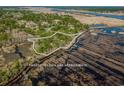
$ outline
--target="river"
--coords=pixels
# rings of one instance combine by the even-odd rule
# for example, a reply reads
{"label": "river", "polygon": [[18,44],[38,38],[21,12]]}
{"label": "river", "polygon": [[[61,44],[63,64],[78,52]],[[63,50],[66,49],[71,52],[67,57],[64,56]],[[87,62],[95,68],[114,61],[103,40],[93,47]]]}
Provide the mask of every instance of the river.
{"label": "river", "polygon": [[[112,34],[112,33],[124,32],[124,26],[108,27],[108,26],[101,24],[90,25],[90,27],[95,29],[101,30],[102,32],[109,33],[109,34]],[[115,14],[108,14],[106,13],[106,14],[105,13],[89,12],[89,11],[88,12],[86,11],[86,12],[78,12],[78,13],[81,13],[81,14],[90,14],[90,15],[101,16],[101,17],[109,17],[109,18],[115,18],[116,19],[124,20],[124,15],[115,15]],[[56,11],[56,12],[71,12],[71,13],[75,11],[68,11],[66,9],[53,9],[53,11]],[[77,12],[77,11],[76,11]]]}

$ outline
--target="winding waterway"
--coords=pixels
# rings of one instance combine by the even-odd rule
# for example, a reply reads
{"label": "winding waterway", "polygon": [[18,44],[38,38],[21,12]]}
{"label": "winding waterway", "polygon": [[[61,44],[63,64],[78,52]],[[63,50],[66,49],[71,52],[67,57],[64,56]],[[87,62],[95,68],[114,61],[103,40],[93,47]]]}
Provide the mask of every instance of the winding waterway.
{"label": "winding waterway", "polygon": [[[94,24],[96,25],[92,25],[89,27],[100,30],[106,33],[112,34],[114,31],[115,33],[118,32],[116,33],[120,32],[124,32],[124,26],[123,26],[109,27],[105,25],[101,24]],[[120,15],[110,14],[105,13],[107,14],[103,13],[100,13],[94,12],[84,11],[86,12],[77,12],[83,14],[88,14],[97,16],[106,17],[113,18],[117,19],[124,20],[124,15]],[[70,12],[68,13],[72,12],[71,13],[74,11],[68,11],[64,9],[53,9],[53,11],[60,12]]]}
{"label": "winding waterway", "polygon": [[120,15],[110,14],[101,13],[93,12],[79,12],[82,14],[88,14],[98,16],[106,17],[119,19],[124,20],[124,15]]}

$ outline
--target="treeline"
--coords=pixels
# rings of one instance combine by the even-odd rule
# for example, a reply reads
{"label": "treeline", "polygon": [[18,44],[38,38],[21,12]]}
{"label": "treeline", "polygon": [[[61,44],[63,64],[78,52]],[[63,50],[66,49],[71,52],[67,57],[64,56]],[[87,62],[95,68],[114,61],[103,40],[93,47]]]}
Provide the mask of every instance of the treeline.
{"label": "treeline", "polygon": [[124,11],[124,7],[113,7],[109,6],[111,7],[101,6],[86,6],[88,7],[82,6],[55,6],[53,7],[47,7],[49,8],[53,8],[53,10],[56,9],[60,9],[65,10],[66,9],[71,10],[69,9],[80,10],[85,10],[99,12],[111,12],[120,11]]}
{"label": "treeline", "polygon": [[124,11],[124,7],[94,7],[96,8],[93,7],[91,8],[83,8],[81,9],[90,11],[99,12],[113,12],[120,11]]}

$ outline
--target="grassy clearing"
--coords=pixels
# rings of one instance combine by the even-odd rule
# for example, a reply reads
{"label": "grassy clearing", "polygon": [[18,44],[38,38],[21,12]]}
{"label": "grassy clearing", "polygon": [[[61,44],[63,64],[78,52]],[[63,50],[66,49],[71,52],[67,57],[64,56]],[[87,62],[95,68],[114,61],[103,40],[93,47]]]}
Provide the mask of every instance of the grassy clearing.
{"label": "grassy clearing", "polygon": [[36,47],[37,45],[36,50],[40,53],[46,53],[50,51],[54,51],[52,50],[60,47],[63,46],[64,46],[70,43],[74,37],[75,36],[69,37],[71,36],[66,36],[61,34],[57,34],[51,38],[44,39],[42,40],[38,40],[36,43]]}

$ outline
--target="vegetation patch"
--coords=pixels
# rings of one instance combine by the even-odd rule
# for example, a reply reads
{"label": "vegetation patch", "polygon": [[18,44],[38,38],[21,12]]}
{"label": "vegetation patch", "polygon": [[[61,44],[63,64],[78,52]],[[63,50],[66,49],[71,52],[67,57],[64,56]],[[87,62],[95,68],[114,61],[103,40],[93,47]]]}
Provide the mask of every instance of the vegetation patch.
{"label": "vegetation patch", "polygon": [[60,33],[57,34],[50,38],[38,40],[36,43],[36,49],[38,53],[48,53],[49,51],[53,51],[53,49],[56,49],[63,46],[63,47],[70,43],[74,37],[75,36],[66,36],[62,34],[58,34]]}

